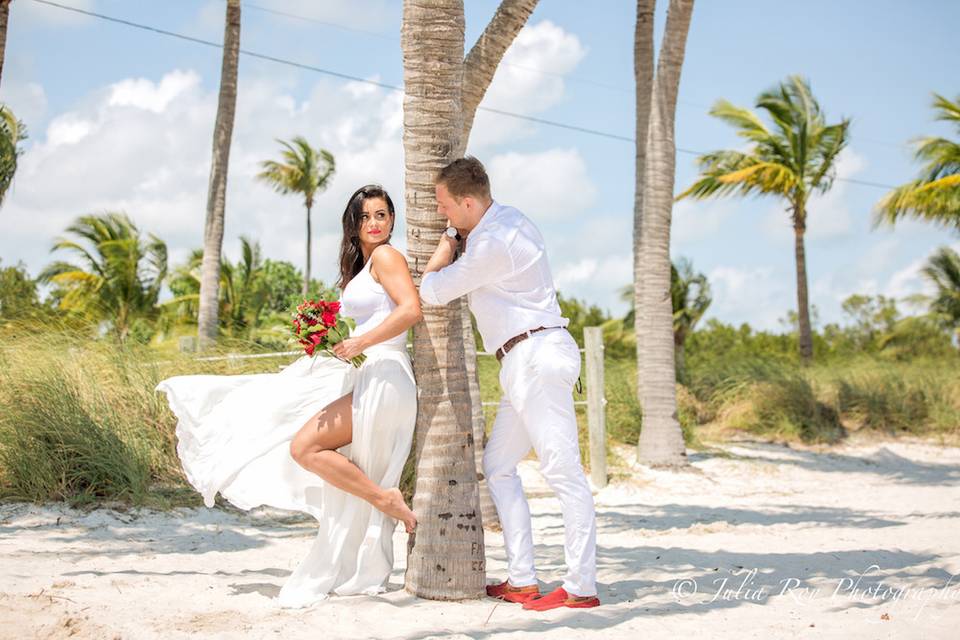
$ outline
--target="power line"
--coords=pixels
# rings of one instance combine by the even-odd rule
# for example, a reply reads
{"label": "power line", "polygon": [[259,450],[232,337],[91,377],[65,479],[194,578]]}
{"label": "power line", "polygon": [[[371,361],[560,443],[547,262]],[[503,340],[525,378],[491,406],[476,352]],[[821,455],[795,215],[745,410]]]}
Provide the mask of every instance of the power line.
{"label": "power line", "polygon": [[[397,42],[400,38],[385,33],[361,29],[334,22],[322,20],[314,17],[269,8],[250,2],[241,2],[244,7],[270,14],[276,15],[355,33],[393,42]],[[581,76],[559,73],[506,61],[500,61],[499,66],[509,67],[564,79],[564,80],[598,87],[608,90],[632,95],[636,92],[621,85],[615,85],[581,77]],[[870,137],[858,136],[858,140],[896,149],[903,149],[905,145],[901,143],[896,143]],[[710,110],[710,106],[693,101],[678,99],[678,104],[705,112]]]}
{"label": "power line", "polygon": [[[361,29],[334,22],[322,20],[311,16],[306,16],[285,11],[273,9],[249,2],[241,2],[243,6],[257,11],[324,26],[364,35],[387,41],[398,42],[399,37],[379,32]],[[568,75],[506,61],[501,61],[500,66],[508,67],[560,78],[623,93],[632,94],[632,91],[621,86],[597,81],[573,75]]]}
{"label": "power line", "polygon": [[249,2],[240,3],[245,7],[266,13],[321,25],[370,36],[380,39],[392,41],[396,41],[398,38],[383,33],[355,28],[333,22],[326,21],[315,18],[269,8]]}
{"label": "power line", "polygon": [[[33,0],[34,2],[96,18],[106,21],[147,31],[222,50],[224,46],[220,43],[156,27],[66,5],[50,0]],[[352,81],[366,84],[393,91],[403,92],[403,88],[385,83],[266,54],[240,48],[239,52],[246,56]],[[477,110],[521,120],[610,139],[634,143],[636,138],[575,125],[526,115],[490,107],[479,106]],[[896,188],[890,185],[846,178],[835,178],[839,180],[867,186],[888,189]],[[676,152],[697,156],[703,155],[704,152],[677,147]]]}

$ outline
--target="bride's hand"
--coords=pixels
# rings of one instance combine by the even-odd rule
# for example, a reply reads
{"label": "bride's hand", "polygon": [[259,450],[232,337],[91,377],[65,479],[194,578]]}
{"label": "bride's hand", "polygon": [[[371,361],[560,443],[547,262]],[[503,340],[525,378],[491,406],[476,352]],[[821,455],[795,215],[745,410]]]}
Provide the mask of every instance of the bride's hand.
{"label": "bride's hand", "polygon": [[332,350],[338,357],[345,360],[349,360],[361,354],[367,346],[361,337],[352,337],[344,340],[333,346]]}

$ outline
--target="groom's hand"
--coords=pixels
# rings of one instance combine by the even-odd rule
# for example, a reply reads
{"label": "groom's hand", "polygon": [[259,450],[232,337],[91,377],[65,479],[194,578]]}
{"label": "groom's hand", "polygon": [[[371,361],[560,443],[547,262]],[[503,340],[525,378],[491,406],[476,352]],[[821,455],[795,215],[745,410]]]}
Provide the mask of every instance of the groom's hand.
{"label": "groom's hand", "polygon": [[423,271],[424,274],[437,271],[451,264],[457,251],[460,247],[460,242],[444,233],[435,251]]}

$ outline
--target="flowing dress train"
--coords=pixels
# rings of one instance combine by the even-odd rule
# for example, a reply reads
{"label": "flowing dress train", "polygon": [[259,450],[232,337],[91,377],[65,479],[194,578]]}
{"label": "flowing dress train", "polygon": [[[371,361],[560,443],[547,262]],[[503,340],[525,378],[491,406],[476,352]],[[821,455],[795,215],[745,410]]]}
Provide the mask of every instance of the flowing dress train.
{"label": "flowing dress train", "polygon": [[[164,392],[177,419],[177,453],[189,483],[203,495],[205,506],[212,507],[217,493],[244,511],[262,505],[309,513],[320,525],[312,547],[285,583],[277,598],[281,607],[303,607],[325,598],[330,592],[342,595],[382,593],[393,566],[393,533],[397,522],[363,500],[332,486],[298,464],[290,454],[290,442],[307,420],[328,404],[352,391],[352,443],[337,450],[354,462],[378,487],[396,487],[411,446],[416,415],[416,389],[404,334],[365,350],[368,359],[358,368],[328,356],[302,357],[278,373],[233,376],[203,375],[176,376],[162,381],[156,389]],[[369,262],[343,291],[341,313],[357,320],[357,336],[380,323],[396,305],[369,273]]]}

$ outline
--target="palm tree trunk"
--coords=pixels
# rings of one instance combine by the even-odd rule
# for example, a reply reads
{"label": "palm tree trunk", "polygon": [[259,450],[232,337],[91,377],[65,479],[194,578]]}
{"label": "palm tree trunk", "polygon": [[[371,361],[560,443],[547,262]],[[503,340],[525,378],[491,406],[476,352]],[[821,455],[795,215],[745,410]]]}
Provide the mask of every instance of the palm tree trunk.
{"label": "palm tree trunk", "polygon": [[[463,299],[442,307],[424,306],[424,322],[414,328],[414,366],[418,381],[419,403],[416,444],[417,470],[414,504],[420,523],[408,549],[407,590],[423,598],[446,599],[478,597],[484,593],[485,565],[475,446],[481,443],[484,429],[476,371],[476,347]],[[433,177],[443,165],[464,153],[476,109],[493,76],[500,59],[538,2],[534,0],[504,0],[465,61],[463,55],[464,21],[462,0],[405,0],[401,42],[404,61],[404,130],[406,211],[411,268],[417,280],[439,240],[447,221],[436,212]]]}
{"label": "palm tree trunk", "polygon": [[[485,567],[482,525],[479,504],[475,449],[477,425],[482,430],[482,413],[478,415],[479,388],[469,370],[471,363],[475,372],[475,345],[462,299],[443,307],[424,306],[424,321],[414,329],[414,363],[419,392],[416,450],[418,459],[414,506],[420,521],[408,551],[406,589],[419,596],[436,599],[458,599],[478,597],[484,593]],[[404,67],[404,131],[406,211],[411,268],[417,280],[439,240],[447,221],[436,212],[433,178],[442,165],[463,154],[476,108],[487,88],[500,58],[535,6],[536,0],[504,0],[465,62],[463,55],[464,21],[462,0],[405,0],[401,39]]]}
{"label": "palm tree trunk", "polygon": [[[433,599],[479,598],[485,590],[484,550],[476,474],[471,400],[465,364],[462,299],[445,306],[424,305],[424,322],[414,328],[414,366],[418,384],[418,413],[416,431],[417,474],[413,504],[419,520],[416,533],[410,537],[405,588],[417,596]],[[459,147],[463,124],[461,106],[464,25],[463,0],[405,0],[401,36],[404,70],[404,129],[406,216],[408,227],[408,250],[415,279],[419,278],[447,223],[436,211],[433,177]]]}
{"label": "palm tree trunk", "polygon": [[637,392],[638,402],[642,402],[644,376],[640,375],[644,359],[643,341],[646,324],[641,318],[642,311],[641,300],[645,274],[640,268],[639,256],[641,244],[645,185],[646,158],[654,75],[654,13],[656,0],[638,0],[634,44],[635,95],[636,103],[635,138],[635,188],[633,245],[634,269],[634,328],[637,339]]}
{"label": "palm tree trunk", "polygon": [[302,289],[302,293],[304,298],[308,295],[311,273],[311,215],[312,203],[308,202],[306,206],[306,256],[304,280]]}
{"label": "palm tree trunk", "polygon": [[685,338],[681,338],[675,341],[675,350],[676,372],[679,379],[685,380]]}
{"label": "palm tree trunk", "polygon": [[644,325],[642,365],[637,374],[644,380],[640,385],[643,422],[638,445],[638,460],[647,464],[661,466],[677,466],[687,464],[682,432],[677,417],[676,386],[672,301],[670,285],[671,266],[669,247],[675,173],[675,152],[674,127],[676,102],[688,31],[693,9],[693,0],[670,0],[665,33],[661,48],[654,85],[645,171],[640,254],[636,258],[640,271],[645,275],[638,312]]}
{"label": "palm tree trunk", "polygon": [[9,8],[12,0],[0,0],[0,80],[2,80],[2,73],[5,55],[5,48],[7,33],[9,14]]}
{"label": "palm tree trunk", "polygon": [[807,365],[813,360],[813,347],[809,308],[804,240],[805,226],[805,207],[801,204],[795,207],[794,218],[796,275],[797,282],[799,350],[802,362]]}
{"label": "palm tree trunk", "polygon": [[461,145],[453,157],[458,157],[464,154],[474,120],[476,111],[490,83],[503,56],[536,7],[539,0],[503,0],[482,34],[471,49],[464,62],[462,97],[463,131],[460,139]]}
{"label": "palm tree trunk", "polygon": [[498,513],[490,495],[487,483],[483,474],[482,461],[483,453],[486,443],[486,428],[478,375],[478,364],[476,340],[471,321],[469,308],[464,303],[463,308],[463,325],[465,358],[471,403],[475,459],[478,482],[479,501],[482,515],[482,522],[485,529],[497,528],[499,524]]}
{"label": "palm tree trunk", "polygon": [[198,319],[198,336],[201,349],[211,346],[216,342],[218,327],[218,307],[221,257],[225,217],[225,201],[229,156],[236,102],[241,18],[240,0],[228,0],[226,12],[225,29],[218,107],[214,131],[212,159],[206,215]]}

